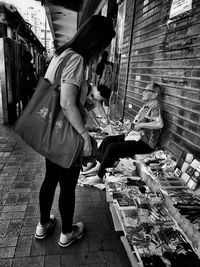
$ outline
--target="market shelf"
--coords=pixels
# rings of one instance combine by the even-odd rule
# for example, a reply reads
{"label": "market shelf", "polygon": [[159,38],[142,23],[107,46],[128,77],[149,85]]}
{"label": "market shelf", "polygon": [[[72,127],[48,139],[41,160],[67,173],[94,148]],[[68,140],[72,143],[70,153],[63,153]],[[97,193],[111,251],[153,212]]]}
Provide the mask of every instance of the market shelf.
{"label": "market shelf", "polygon": [[110,209],[112,216],[113,221],[115,229],[115,231],[121,231],[125,234],[124,235],[120,237],[128,256],[132,267],[143,267],[143,264],[139,254],[136,246],[132,247],[135,249],[133,251],[130,246],[126,237],[126,233],[122,219],[120,212],[118,209],[117,205],[113,203],[110,203]]}
{"label": "market shelf", "polygon": [[141,178],[153,192],[157,192],[162,191],[162,193],[164,197],[164,203],[169,212],[174,219],[174,220],[180,228],[187,239],[187,240],[192,246],[194,250],[200,259],[200,233],[199,231],[187,218],[180,214],[179,210],[173,205],[174,203],[170,197],[160,188],[158,184],[148,172],[143,163],[142,165],[142,160],[144,157],[144,155],[136,155],[135,158],[137,161],[136,165],[137,167],[138,172]]}

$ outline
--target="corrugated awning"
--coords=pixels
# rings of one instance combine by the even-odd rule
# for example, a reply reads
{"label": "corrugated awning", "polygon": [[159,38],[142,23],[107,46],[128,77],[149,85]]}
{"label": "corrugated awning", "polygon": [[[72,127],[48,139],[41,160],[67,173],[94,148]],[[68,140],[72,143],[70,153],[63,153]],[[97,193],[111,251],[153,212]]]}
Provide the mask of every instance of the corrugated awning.
{"label": "corrugated awning", "polygon": [[76,31],[77,25],[81,25],[88,17],[94,14],[99,8],[101,6],[108,0],[84,0],[86,1],[80,0],[35,0],[40,1],[42,5],[44,5],[47,15],[48,20],[51,30],[53,36],[54,42],[55,47],[59,46],[68,41],[69,41]]}
{"label": "corrugated awning", "polygon": [[45,8],[49,24],[53,35],[54,43],[55,47],[59,46],[66,42],[70,40],[76,31],[77,27],[77,12],[64,8],[63,7],[51,4],[47,4],[49,5],[45,5]]}

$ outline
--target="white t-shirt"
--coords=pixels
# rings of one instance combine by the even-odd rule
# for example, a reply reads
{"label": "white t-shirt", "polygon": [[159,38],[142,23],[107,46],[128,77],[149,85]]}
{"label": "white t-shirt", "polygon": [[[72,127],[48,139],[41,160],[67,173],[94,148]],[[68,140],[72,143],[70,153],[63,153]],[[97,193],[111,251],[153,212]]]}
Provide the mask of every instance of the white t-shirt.
{"label": "white t-shirt", "polygon": [[60,86],[62,87],[63,82],[64,83],[68,83],[73,84],[81,88],[81,92],[80,101],[83,104],[85,101],[87,93],[87,87],[85,79],[85,66],[83,57],[75,52],[71,49],[69,48],[57,56],[55,55],[52,59],[45,74],[44,78],[48,79],[52,84],[56,81],[55,80],[59,78],[58,76],[60,72],[60,69],[62,66],[61,62],[69,55],[69,59],[64,67],[62,71],[61,77],[61,81]]}
{"label": "white t-shirt", "polygon": [[141,137],[140,132],[138,131],[133,130],[129,132],[125,137],[125,141],[134,141],[132,140],[136,141],[139,141]]}

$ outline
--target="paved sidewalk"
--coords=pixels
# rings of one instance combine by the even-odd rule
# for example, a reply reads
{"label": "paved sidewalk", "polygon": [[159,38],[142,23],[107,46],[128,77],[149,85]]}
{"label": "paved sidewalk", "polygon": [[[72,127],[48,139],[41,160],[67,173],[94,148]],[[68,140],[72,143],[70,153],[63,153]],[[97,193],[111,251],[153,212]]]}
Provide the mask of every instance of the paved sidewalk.
{"label": "paved sidewalk", "polygon": [[38,267],[58,267],[62,266],[71,267],[85,266],[96,267],[129,267],[130,265],[128,258],[119,237],[119,233],[115,232],[110,211],[105,199],[105,192],[94,188],[77,187],[77,199],[75,217],[75,221],[79,220],[83,220],[86,225],[87,232],[84,238],[68,248],[60,248],[57,243],[60,233],[60,219],[57,207],[58,205],[58,188],[56,192],[56,197],[53,206],[52,213],[56,215],[58,219],[58,224],[54,233],[44,240],[39,241],[34,238],[34,231],[39,218],[38,205],[38,198],[40,186],[44,175],[44,159],[26,145],[16,136],[11,127],[3,126],[1,118],[0,123],[0,266],[5,267],[9,266],[16,267],[18,266],[23,267],[33,266]]}

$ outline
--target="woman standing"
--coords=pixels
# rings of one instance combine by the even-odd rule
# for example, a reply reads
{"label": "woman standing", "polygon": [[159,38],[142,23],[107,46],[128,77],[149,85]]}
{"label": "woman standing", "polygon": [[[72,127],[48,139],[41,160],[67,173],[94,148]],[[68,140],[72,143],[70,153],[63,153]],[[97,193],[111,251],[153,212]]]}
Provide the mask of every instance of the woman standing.
{"label": "woman standing", "polygon": [[[78,101],[84,104],[87,93],[87,88],[84,75],[86,65],[94,58],[100,55],[104,49],[108,46],[115,34],[111,21],[106,17],[95,15],[88,19],[78,30],[72,40],[57,49],[45,75],[46,79],[53,83],[59,78],[60,80],[60,104],[65,115],[72,125],[84,139],[83,152],[83,156],[90,156],[92,149],[91,142],[89,134],[84,125],[84,121],[81,115],[78,105]],[[73,223],[73,219],[75,204],[75,190],[80,170],[81,164],[80,159],[69,168],[64,168],[46,159],[46,171],[45,178],[41,187],[39,196],[40,214],[40,221],[37,226],[35,236],[38,239],[44,239],[50,231],[54,229],[56,222],[55,217],[50,214],[56,188],[59,182],[60,188],[59,207],[62,223],[62,229],[58,244],[63,247],[67,247],[75,241],[83,236],[84,232],[84,226],[83,222]],[[60,78],[59,75],[61,63],[66,57],[70,57],[63,70]]]}

